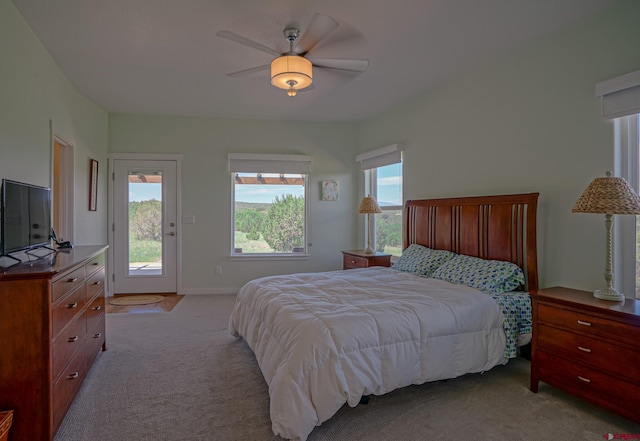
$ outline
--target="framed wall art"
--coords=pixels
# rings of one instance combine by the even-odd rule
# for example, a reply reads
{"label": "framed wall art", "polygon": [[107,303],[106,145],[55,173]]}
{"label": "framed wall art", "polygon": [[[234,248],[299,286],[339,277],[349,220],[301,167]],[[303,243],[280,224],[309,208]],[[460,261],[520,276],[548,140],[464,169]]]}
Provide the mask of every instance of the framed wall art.
{"label": "framed wall art", "polygon": [[90,158],[90,176],[89,183],[90,181],[89,194],[89,211],[97,211],[97,202],[98,180],[98,161]]}
{"label": "framed wall art", "polygon": [[332,181],[326,180],[328,181],[322,181],[322,201],[334,201],[338,200],[338,181]]}

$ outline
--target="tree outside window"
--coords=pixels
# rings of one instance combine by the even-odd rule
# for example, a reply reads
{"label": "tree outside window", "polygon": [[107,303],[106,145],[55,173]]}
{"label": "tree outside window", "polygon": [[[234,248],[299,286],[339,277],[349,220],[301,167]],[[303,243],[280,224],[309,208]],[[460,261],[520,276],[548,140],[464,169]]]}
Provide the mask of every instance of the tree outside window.
{"label": "tree outside window", "polygon": [[306,253],[306,205],[305,198],[307,174],[251,173],[235,173],[233,177],[234,181],[234,222],[233,255],[262,254],[283,254]]}

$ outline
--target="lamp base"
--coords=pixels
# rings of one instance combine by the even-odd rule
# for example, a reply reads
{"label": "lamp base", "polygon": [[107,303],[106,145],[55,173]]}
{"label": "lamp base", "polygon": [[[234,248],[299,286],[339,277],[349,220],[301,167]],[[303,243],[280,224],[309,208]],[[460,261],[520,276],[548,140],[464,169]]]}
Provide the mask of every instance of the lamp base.
{"label": "lamp base", "polygon": [[598,290],[594,291],[593,296],[599,299],[611,301],[625,301],[625,296],[614,288],[604,288],[606,289]]}
{"label": "lamp base", "polygon": [[364,250],[365,254],[373,254],[375,253],[375,249],[374,251],[370,246],[368,247]]}

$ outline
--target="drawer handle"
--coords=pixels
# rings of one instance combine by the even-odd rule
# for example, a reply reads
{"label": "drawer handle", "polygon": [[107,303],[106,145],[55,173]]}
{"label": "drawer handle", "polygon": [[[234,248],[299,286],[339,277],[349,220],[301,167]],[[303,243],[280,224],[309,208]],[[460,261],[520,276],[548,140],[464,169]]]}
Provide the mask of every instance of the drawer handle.
{"label": "drawer handle", "polygon": [[93,309],[96,311],[100,311],[102,309],[101,306],[102,305],[97,305],[99,306],[95,306]]}
{"label": "drawer handle", "polygon": [[97,266],[99,263],[97,262],[93,262],[91,265]]}
{"label": "drawer handle", "polygon": [[591,353],[592,351],[591,349],[582,347],[580,346],[578,346],[578,348],[579,350],[587,353]]}
{"label": "drawer handle", "polygon": [[98,333],[94,334],[93,338],[100,338],[102,334],[101,333]]}
{"label": "drawer handle", "polygon": [[351,263],[354,264],[357,262],[354,260],[352,260]]}
{"label": "drawer handle", "polygon": [[76,277],[72,277],[74,278],[70,278],[66,281],[70,283],[77,281],[79,279]]}
{"label": "drawer handle", "polygon": [[590,383],[591,381],[590,379],[580,376],[578,376],[578,380],[579,379],[584,382],[586,383]]}
{"label": "drawer handle", "polygon": [[79,375],[78,371],[68,375],[67,378],[68,379],[73,380],[71,379],[76,379]]}
{"label": "drawer handle", "polygon": [[68,342],[76,342],[78,340],[78,336],[75,336],[68,338]]}
{"label": "drawer handle", "polygon": [[587,322],[579,320],[576,322],[581,325],[587,326],[591,326],[591,323],[589,322]]}
{"label": "drawer handle", "polygon": [[78,305],[78,303],[76,302],[73,303],[65,305],[68,307],[66,308],[76,308]]}
{"label": "drawer handle", "polygon": [[93,285],[101,285],[101,281],[97,281],[93,283],[95,284]]}

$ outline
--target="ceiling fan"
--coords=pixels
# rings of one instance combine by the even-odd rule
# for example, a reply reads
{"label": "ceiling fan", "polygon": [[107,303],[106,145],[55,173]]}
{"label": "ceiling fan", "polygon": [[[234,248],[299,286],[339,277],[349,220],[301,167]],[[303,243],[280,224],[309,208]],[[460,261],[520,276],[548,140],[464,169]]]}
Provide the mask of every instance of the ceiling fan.
{"label": "ceiling fan", "polygon": [[316,13],[306,31],[302,33],[299,29],[293,26],[286,27],[283,32],[285,38],[289,45],[289,51],[281,53],[272,48],[230,31],[224,30],[217,32],[217,36],[233,41],[269,54],[276,57],[270,64],[263,65],[230,73],[229,77],[238,77],[254,73],[271,68],[271,83],[276,87],[287,90],[287,94],[292,97],[296,95],[298,91],[310,86],[313,81],[313,67],[360,73],[365,72],[370,62],[366,59],[338,58],[308,58],[309,53],[323,40],[340,26],[333,18]]}

